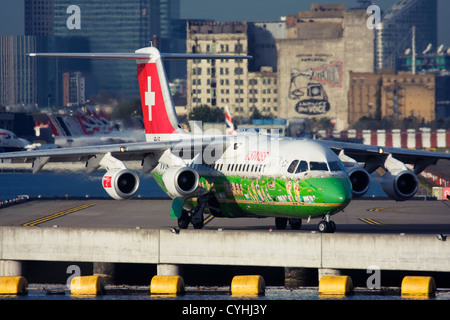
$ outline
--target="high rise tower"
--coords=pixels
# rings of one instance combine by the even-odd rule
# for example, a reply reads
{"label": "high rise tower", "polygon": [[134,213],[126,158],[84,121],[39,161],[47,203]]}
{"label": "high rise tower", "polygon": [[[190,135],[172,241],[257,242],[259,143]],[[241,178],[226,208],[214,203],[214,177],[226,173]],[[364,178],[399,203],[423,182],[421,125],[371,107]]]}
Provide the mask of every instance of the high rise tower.
{"label": "high rise tower", "polygon": [[[394,68],[395,64],[396,56],[403,53],[408,49],[412,49],[412,42],[414,37],[416,50],[422,52],[430,45],[436,49],[438,36],[437,25],[437,0],[398,0],[386,14],[381,19],[382,28],[376,32],[376,65],[378,70],[384,68]],[[415,26],[415,35],[413,38],[413,32]]]}
{"label": "high rise tower", "polygon": [[[155,39],[159,40],[160,49],[170,52],[172,48],[166,48],[166,44],[176,42],[175,31],[172,27],[179,17],[179,0],[107,0],[103,1],[81,0],[76,1],[64,0],[25,0],[25,34],[37,37],[38,51],[49,52],[126,52],[133,51],[139,48],[149,46],[152,41],[156,45]],[[93,94],[101,92],[114,96],[129,98],[139,97],[139,93],[136,78],[135,63],[131,61],[76,61],[65,59],[41,59],[37,64],[37,77],[47,80],[38,83],[38,99],[41,105],[50,97],[51,105],[61,105],[63,100],[62,95],[62,75],[65,71],[71,73],[81,71],[86,77],[86,93]]]}

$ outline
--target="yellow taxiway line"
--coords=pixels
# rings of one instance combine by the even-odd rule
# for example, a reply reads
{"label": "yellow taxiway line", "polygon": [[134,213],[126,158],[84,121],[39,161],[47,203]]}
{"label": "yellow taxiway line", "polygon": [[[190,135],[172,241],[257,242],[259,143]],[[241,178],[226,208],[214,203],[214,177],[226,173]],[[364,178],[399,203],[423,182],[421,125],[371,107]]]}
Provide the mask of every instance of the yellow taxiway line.
{"label": "yellow taxiway line", "polygon": [[66,215],[91,207],[95,205],[95,203],[89,203],[91,204],[86,204],[69,209],[52,214],[32,221],[22,224],[22,226],[28,227],[32,227],[37,226],[37,225]]}

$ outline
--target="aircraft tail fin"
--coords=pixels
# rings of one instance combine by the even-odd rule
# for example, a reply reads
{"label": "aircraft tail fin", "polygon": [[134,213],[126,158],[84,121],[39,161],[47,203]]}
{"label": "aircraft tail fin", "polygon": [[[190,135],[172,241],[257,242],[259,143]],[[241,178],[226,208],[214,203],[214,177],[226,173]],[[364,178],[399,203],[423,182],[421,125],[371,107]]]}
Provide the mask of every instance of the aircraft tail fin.
{"label": "aircraft tail fin", "polygon": [[225,108],[225,117],[226,127],[226,134],[228,135],[232,135],[236,134],[236,132],[229,109],[228,105],[226,105]]}
{"label": "aircraft tail fin", "polygon": [[140,94],[146,138],[147,141],[159,141],[179,139],[181,135],[189,134],[180,125],[176,113],[165,72],[162,60],[211,59],[248,59],[252,56],[240,55],[196,54],[168,53],[160,53],[158,49],[154,47],[147,47],[135,51],[134,53],[30,53],[29,56],[36,57],[52,57],[75,58],[102,59],[117,59],[136,60]]}

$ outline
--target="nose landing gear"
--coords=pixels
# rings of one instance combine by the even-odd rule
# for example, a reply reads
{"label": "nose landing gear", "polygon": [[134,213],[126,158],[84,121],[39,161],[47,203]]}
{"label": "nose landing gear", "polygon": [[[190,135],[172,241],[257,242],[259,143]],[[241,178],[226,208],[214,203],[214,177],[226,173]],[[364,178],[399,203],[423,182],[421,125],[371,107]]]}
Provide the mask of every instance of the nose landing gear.
{"label": "nose landing gear", "polygon": [[332,221],[330,220],[330,216],[327,214],[322,221],[318,224],[318,228],[321,233],[334,233],[336,230],[336,224]]}

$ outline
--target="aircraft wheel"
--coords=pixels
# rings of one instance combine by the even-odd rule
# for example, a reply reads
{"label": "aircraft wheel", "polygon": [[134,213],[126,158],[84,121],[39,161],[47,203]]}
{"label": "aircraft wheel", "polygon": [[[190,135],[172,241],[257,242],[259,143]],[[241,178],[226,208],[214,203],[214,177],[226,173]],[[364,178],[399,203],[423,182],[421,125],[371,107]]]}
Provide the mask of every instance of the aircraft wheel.
{"label": "aircraft wheel", "polygon": [[204,225],[204,221],[203,214],[201,214],[201,217],[199,222],[193,223],[194,230],[195,229],[202,229]]}
{"label": "aircraft wheel", "polygon": [[334,233],[336,229],[336,224],[332,221],[328,222],[325,220],[324,220],[320,222],[318,226],[320,232],[323,233]]}
{"label": "aircraft wheel", "polygon": [[289,218],[289,223],[292,230],[300,230],[302,225],[302,220],[300,219],[291,218],[290,220]]}
{"label": "aircraft wheel", "polygon": [[336,223],[334,221],[330,221],[329,223],[330,229],[330,233],[335,233],[336,229]]}
{"label": "aircraft wheel", "polygon": [[287,225],[288,219],[286,218],[275,218],[275,224],[277,229],[280,230],[285,230]]}
{"label": "aircraft wheel", "polygon": [[180,229],[187,229],[191,221],[191,218],[188,212],[189,211],[187,211],[183,209],[182,212],[181,216],[178,220],[178,225]]}

